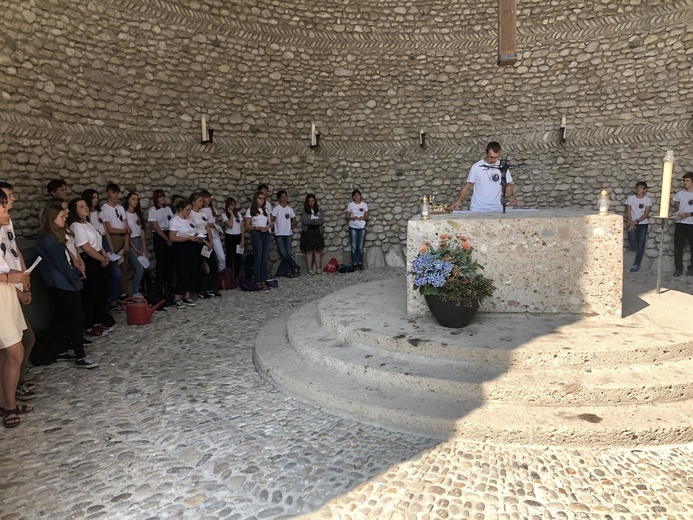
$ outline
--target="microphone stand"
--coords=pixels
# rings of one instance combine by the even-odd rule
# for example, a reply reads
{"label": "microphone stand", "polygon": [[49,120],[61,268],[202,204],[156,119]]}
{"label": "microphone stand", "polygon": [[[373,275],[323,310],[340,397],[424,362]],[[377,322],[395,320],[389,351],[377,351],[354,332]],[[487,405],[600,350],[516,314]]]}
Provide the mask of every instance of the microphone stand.
{"label": "microphone stand", "polygon": [[500,201],[503,209],[503,213],[506,214],[506,208],[508,199],[506,194],[507,188],[507,173],[509,169],[509,162],[505,159],[500,159],[498,166],[492,166],[484,165],[484,168],[489,169],[496,169],[500,171],[501,175],[501,192]]}

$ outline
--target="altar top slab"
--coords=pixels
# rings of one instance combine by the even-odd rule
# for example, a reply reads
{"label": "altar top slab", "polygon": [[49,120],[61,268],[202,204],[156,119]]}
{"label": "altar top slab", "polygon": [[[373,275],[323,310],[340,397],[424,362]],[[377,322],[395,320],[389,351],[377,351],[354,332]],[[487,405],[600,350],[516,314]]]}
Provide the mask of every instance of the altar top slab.
{"label": "altar top slab", "polygon": [[[487,220],[492,218],[507,219],[511,218],[516,219],[537,218],[541,219],[548,218],[578,218],[588,216],[599,216],[596,211],[583,208],[556,208],[546,209],[524,208],[513,209],[508,207],[506,213],[498,212],[485,212],[455,211],[450,213],[430,215],[429,220],[464,219],[483,219]],[[410,221],[419,221],[426,222],[420,216],[415,216]]]}

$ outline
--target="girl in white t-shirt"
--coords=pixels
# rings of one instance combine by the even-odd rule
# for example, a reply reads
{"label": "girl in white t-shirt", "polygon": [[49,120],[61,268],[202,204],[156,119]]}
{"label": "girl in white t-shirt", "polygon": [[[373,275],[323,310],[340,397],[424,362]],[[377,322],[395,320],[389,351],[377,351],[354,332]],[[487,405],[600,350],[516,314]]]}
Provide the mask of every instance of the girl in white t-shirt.
{"label": "girl in white t-shirt", "polygon": [[253,251],[254,267],[253,265],[255,282],[265,290],[270,289],[266,284],[267,276],[267,268],[270,245],[270,215],[265,207],[266,197],[262,192],[255,192],[252,203],[245,216],[245,227],[251,234],[251,244]]}
{"label": "girl in white t-shirt", "polygon": [[164,190],[158,189],[153,191],[152,200],[152,205],[149,209],[147,219],[152,228],[153,246],[156,261],[155,278],[156,285],[159,289],[163,288],[164,284],[171,284],[173,279],[173,265],[172,244],[169,240],[169,228],[170,222],[173,217],[173,212],[166,202],[166,196]]}
{"label": "girl in white t-shirt", "polygon": [[238,253],[238,248],[244,249],[245,245],[245,238],[242,214],[237,207],[237,202],[233,197],[229,197],[225,200],[224,207],[224,212],[221,217],[224,225],[225,235],[226,258],[228,259],[228,267],[232,269],[235,277],[238,278],[240,273],[240,267],[242,259],[242,253]]}
{"label": "girl in white t-shirt", "polygon": [[365,233],[366,224],[369,219],[369,212],[367,204],[362,201],[362,196],[360,190],[356,189],[352,193],[352,202],[347,206],[346,215],[349,227],[349,233],[351,245],[351,258],[352,266],[359,270],[363,270]]}
{"label": "girl in white t-shirt", "polygon": [[86,336],[92,338],[102,337],[111,331],[111,327],[105,325],[109,290],[108,269],[109,259],[103,246],[101,233],[87,220],[90,212],[86,201],[80,198],[70,200],[68,206],[69,212],[68,223],[74,235],[75,246],[85,265],[85,275],[81,292],[81,305],[84,312],[85,320]]}
{"label": "girl in white t-shirt", "polygon": [[180,308],[197,306],[190,297],[190,292],[196,289],[197,281],[197,274],[199,270],[199,249],[202,239],[198,235],[195,225],[189,217],[193,206],[189,201],[182,199],[176,203],[176,215],[170,220],[169,239],[173,244],[173,253],[176,277],[176,282],[174,290],[174,306]]}
{"label": "girl in white t-shirt", "polygon": [[208,219],[212,234],[213,249],[217,257],[218,265],[218,272],[220,272],[226,268],[226,258],[221,239],[221,235],[223,234],[223,230],[219,223],[219,216],[212,202],[212,194],[206,190],[202,190],[201,193],[203,197],[203,206],[200,212],[204,214]]}
{"label": "girl in white t-shirt", "polygon": [[126,216],[130,232],[128,237],[130,248],[129,258],[132,266],[135,272],[132,282],[132,292],[133,296],[141,296],[140,288],[142,279],[144,272],[144,267],[139,258],[141,257],[148,260],[148,256],[144,226],[145,224],[140,203],[139,194],[132,192],[127,195],[125,200],[126,210]]}
{"label": "girl in white t-shirt", "polygon": [[197,192],[192,194],[190,198],[192,206],[192,210],[190,214],[189,219],[195,224],[198,235],[202,240],[199,250],[200,257],[202,262],[206,263],[206,269],[199,269],[197,289],[199,299],[205,299],[222,295],[219,291],[218,272],[218,262],[213,244],[212,227],[210,223],[210,218],[202,211],[203,207],[203,196],[201,192]]}

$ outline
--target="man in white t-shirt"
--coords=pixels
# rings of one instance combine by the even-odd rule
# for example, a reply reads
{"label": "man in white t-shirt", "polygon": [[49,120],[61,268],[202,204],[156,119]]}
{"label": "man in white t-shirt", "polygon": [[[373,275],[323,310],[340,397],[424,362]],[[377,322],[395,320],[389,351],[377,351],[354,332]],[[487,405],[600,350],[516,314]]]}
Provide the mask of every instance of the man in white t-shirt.
{"label": "man in white t-shirt", "polygon": [[480,212],[500,212],[504,210],[501,201],[503,178],[504,173],[507,183],[505,189],[505,193],[513,207],[517,207],[517,202],[512,184],[512,178],[509,171],[503,172],[497,164],[501,153],[501,145],[497,142],[491,142],[487,144],[485,157],[473,165],[470,169],[467,181],[460,191],[455,201],[448,207],[452,210],[456,210],[462,201],[466,199],[469,191],[473,186],[473,192],[469,211]]}
{"label": "man in white t-shirt", "polygon": [[683,273],[683,254],[686,242],[688,242],[691,257],[689,265],[687,269],[686,276],[693,276],[693,172],[689,172],[683,175],[682,181],[684,189],[676,193],[673,197],[673,209],[675,218],[674,253],[675,269],[674,276],[681,276]]}

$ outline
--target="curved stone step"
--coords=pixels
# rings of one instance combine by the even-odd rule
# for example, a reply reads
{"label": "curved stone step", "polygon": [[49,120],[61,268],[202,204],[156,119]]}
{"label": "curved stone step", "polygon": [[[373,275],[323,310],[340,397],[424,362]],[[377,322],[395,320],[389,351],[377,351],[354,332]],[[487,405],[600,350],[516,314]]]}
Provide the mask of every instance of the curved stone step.
{"label": "curved stone step", "polygon": [[[570,366],[595,369],[600,367],[644,363],[650,364],[693,358],[693,336],[674,314],[669,322],[661,324],[661,317],[655,320],[644,312],[621,319],[558,314],[528,315],[479,313],[472,324],[463,329],[446,329],[439,326],[430,315],[412,318],[406,314],[406,302],[405,279],[395,279],[353,286],[327,296],[319,302],[320,322],[333,333],[365,345],[371,345],[397,353],[485,365],[548,367]],[[395,296],[384,302],[380,295],[394,292]],[[346,306],[344,302],[359,302],[358,306]]]}
{"label": "curved stone step", "polygon": [[287,334],[288,315],[271,321],[258,335],[253,357],[258,372],[288,394],[331,412],[397,430],[440,439],[461,438],[520,444],[623,445],[677,444],[693,440],[693,425],[690,402],[661,403],[611,406],[526,406],[474,400],[462,400],[431,392],[420,392],[384,386],[366,386],[359,379],[342,376],[326,370],[324,366],[307,363],[289,345]]}
{"label": "curved stone step", "polygon": [[364,345],[349,340],[352,336],[340,337],[321,326],[318,313],[319,302],[313,302],[294,312],[288,321],[287,332],[289,344],[307,364],[320,365],[342,377],[358,379],[365,385],[385,385],[394,389],[399,388],[447,395],[459,399],[522,404],[565,405],[590,405],[598,403],[602,406],[632,403],[669,402],[693,399],[692,360],[671,361],[655,364],[621,365],[603,368],[587,368],[570,366],[554,367],[539,367],[487,365],[427,357],[422,351],[419,355],[401,354],[372,345]]}

